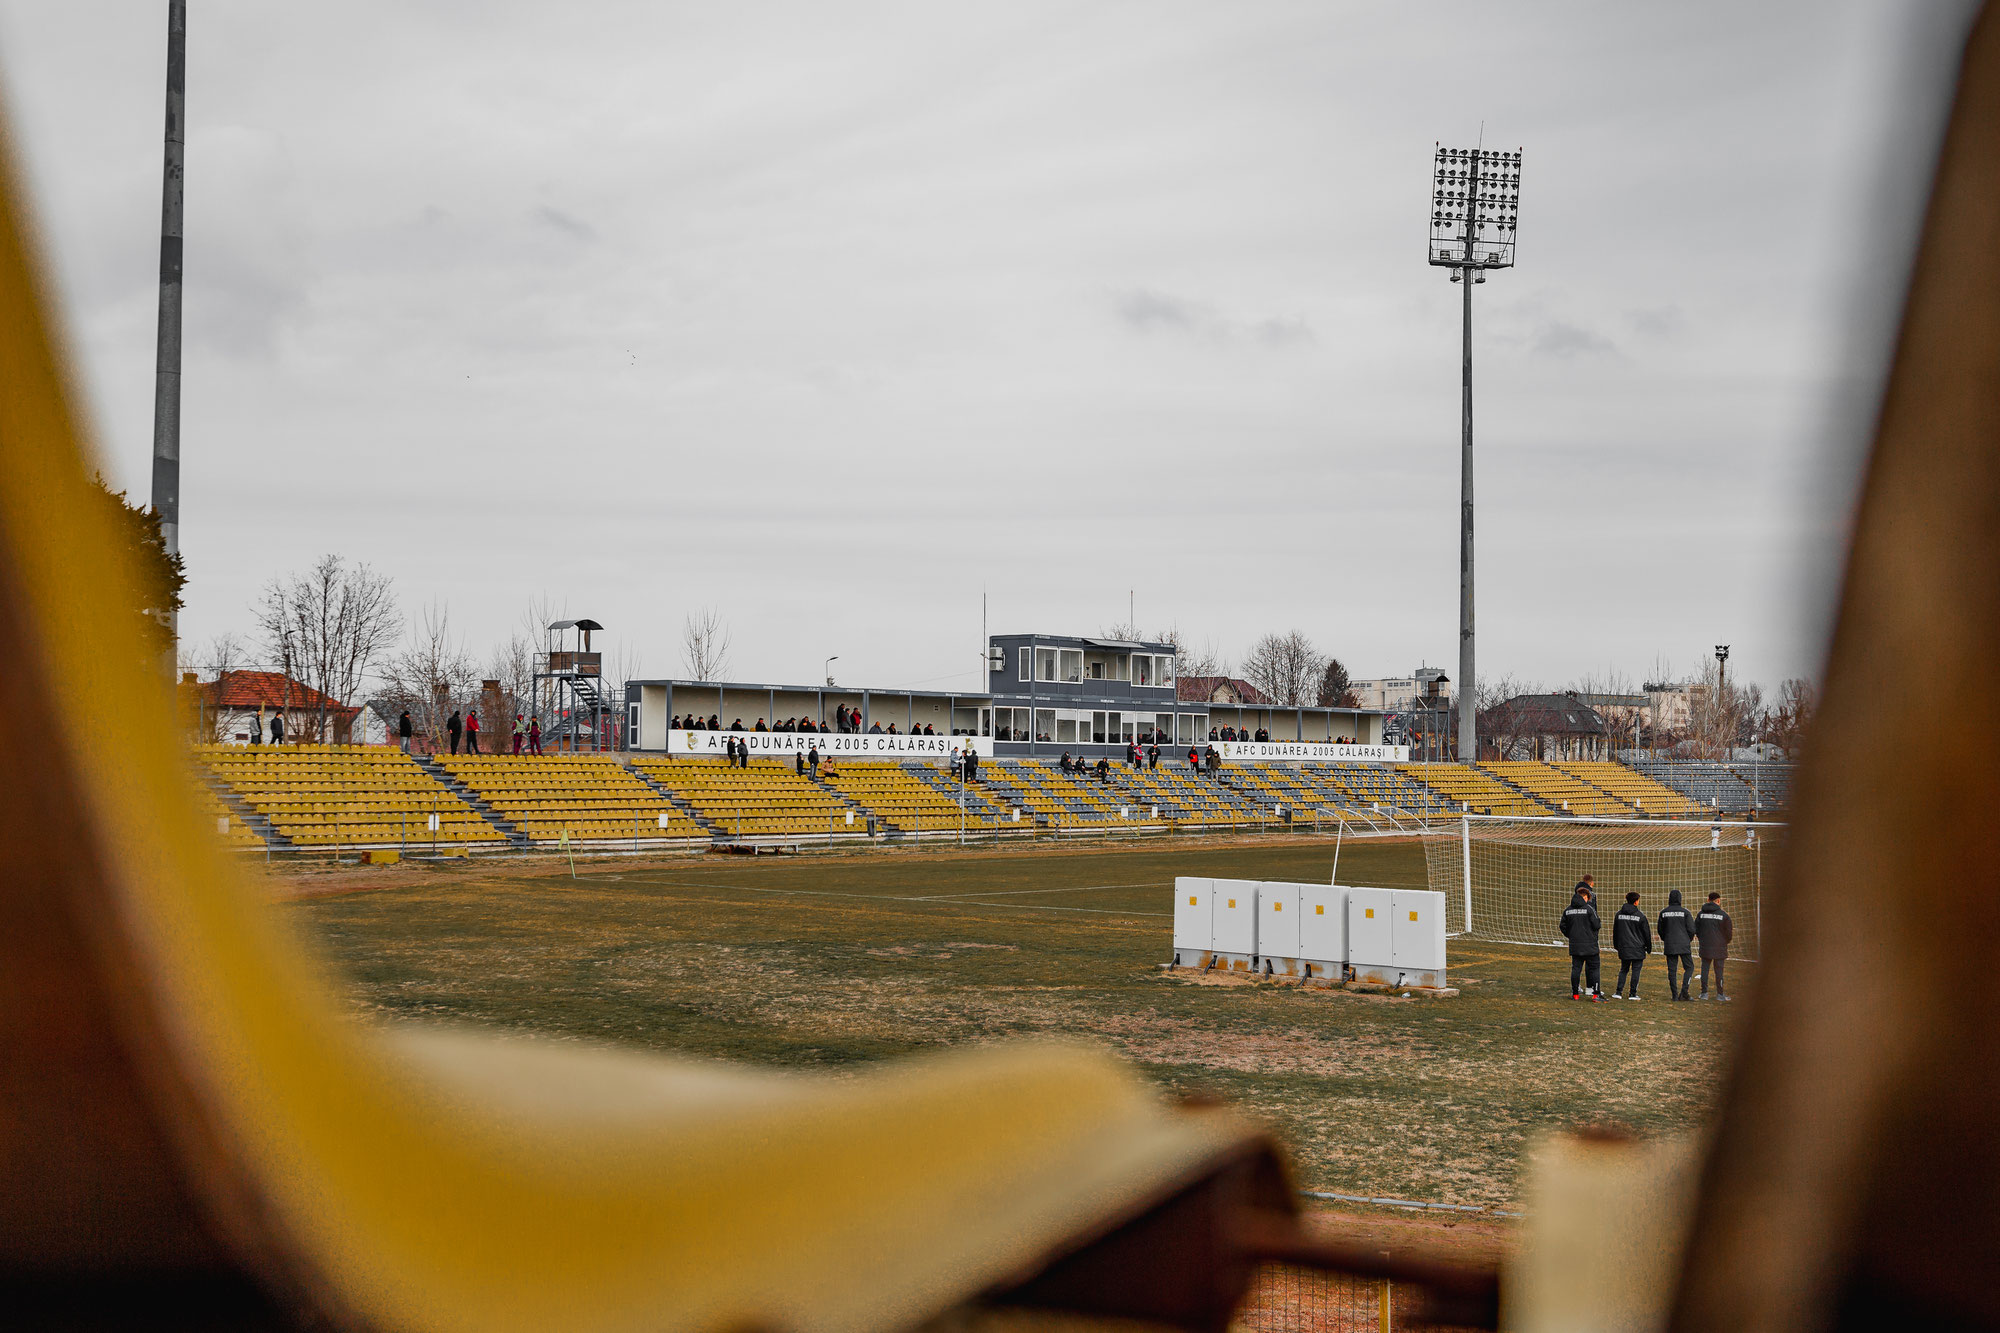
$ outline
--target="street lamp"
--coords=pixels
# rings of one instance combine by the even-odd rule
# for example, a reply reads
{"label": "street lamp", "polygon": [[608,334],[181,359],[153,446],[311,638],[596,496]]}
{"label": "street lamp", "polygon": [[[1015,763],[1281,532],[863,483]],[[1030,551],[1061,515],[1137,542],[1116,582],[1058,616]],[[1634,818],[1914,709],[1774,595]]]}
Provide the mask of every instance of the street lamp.
{"label": "street lamp", "polygon": [[1513,266],[1522,153],[1518,151],[1448,149],[1438,146],[1434,156],[1433,208],[1429,236],[1429,264],[1452,269],[1452,282],[1463,282],[1462,446],[1460,561],[1461,565],[1458,758],[1465,763],[1478,760],[1475,705],[1474,612],[1472,328],[1472,285],[1485,282],[1485,270]]}
{"label": "street lamp", "polygon": [[823,675],[827,686],[833,686],[835,682],[830,672],[830,665],[832,661],[839,660],[839,655],[834,655],[825,659],[823,666]]}

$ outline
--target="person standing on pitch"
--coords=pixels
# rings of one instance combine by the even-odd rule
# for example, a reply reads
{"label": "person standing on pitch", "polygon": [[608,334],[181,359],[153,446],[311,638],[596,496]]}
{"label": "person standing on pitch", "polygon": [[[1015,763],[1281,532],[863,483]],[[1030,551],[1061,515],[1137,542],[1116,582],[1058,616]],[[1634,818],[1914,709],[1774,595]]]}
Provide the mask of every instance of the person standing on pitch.
{"label": "person standing on pitch", "polygon": [[[1673,889],[1669,895],[1669,905],[1660,913],[1657,924],[1659,938],[1666,962],[1670,1000],[1687,1001],[1691,998],[1688,989],[1694,974],[1692,951],[1695,935],[1695,916],[1683,906],[1681,889]],[[1677,988],[1676,981],[1677,969],[1680,974]]]}
{"label": "person standing on pitch", "polygon": [[[1614,947],[1620,959],[1620,970],[1613,996],[1623,999],[1640,1000],[1637,990],[1644,958],[1652,952],[1653,940],[1651,926],[1644,912],[1637,907],[1639,893],[1627,892],[1625,902],[1614,916]],[[1630,978],[1629,992],[1626,981],[1628,974]]]}
{"label": "person standing on pitch", "polygon": [[1572,1000],[1586,997],[1579,989],[1579,979],[1587,981],[1589,1000],[1602,1001],[1599,945],[1600,919],[1591,899],[1591,876],[1586,876],[1574,891],[1572,901],[1560,920],[1560,932],[1567,938],[1572,968]]}
{"label": "person standing on pitch", "polygon": [[1709,965],[1714,964],[1717,1001],[1727,1002],[1731,998],[1725,993],[1724,968],[1728,955],[1728,946],[1733,937],[1733,922],[1721,905],[1719,892],[1710,891],[1706,902],[1695,918],[1695,926],[1702,962],[1700,999],[1708,999]]}

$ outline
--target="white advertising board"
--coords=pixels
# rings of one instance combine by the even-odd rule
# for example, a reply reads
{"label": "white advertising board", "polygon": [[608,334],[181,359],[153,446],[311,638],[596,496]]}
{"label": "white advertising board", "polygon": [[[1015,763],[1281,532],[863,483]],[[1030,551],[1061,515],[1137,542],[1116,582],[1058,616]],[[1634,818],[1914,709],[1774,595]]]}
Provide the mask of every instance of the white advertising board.
{"label": "white advertising board", "polygon": [[1300,957],[1300,885],[1292,883],[1264,882],[1258,888],[1258,908],[1257,951],[1273,974],[1298,975],[1297,962]]}
{"label": "white advertising board", "polygon": [[726,757],[728,741],[742,742],[751,757],[774,756],[787,758],[817,748],[821,756],[841,760],[947,759],[971,746],[982,758],[994,755],[991,737],[870,734],[684,730],[668,732],[668,753],[674,755]]}
{"label": "white advertising board", "polygon": [[1320,965],[1329,969],[1325,974],[1338,975],[1336,969],[1348,961],[1347,911],[1348,887],[1333,885],[1301,885],[1299,956],[1307,962]]}
{"label": "white advertising board", "polygon": [[1409,762],[1409,746],[1342,744],[1320,742],[1248,741],[1213,741],[1198,744],[1214,746],[1223,762]]}
{"label": "white advertising board", "polygon": [[1255,881],[1215,879],[1212,883],[1212,948],[1215,952],[1240,956],[1247,963],[1248,958],[1257,953],[1256,895],[1259,886]]}
{"label": "white advertising board", "polygon": [[1212,881],[1206,878],[1176,877],[1175,884],[1173,947],[1183,963],[1191,964],[1199,960],[1211,947],[1212,929]]}

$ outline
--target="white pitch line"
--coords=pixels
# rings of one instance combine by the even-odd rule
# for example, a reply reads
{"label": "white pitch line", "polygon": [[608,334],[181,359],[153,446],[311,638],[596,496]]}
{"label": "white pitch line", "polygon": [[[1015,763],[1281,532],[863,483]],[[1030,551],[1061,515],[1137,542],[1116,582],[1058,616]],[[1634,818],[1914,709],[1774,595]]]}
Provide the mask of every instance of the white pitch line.
{"label": "white pitch line", "polygon": [[914,897],[910,901],[955,900],[971,898],[1024,896],[1029,895],[1096,891],[1140,887],[1169,887],[1155,882],[1082,886],[1034,890],[1019,889],[1000,891],[983,891],[929,895]]}
{"label": "white pitch line", "polygon": [[[662,887],[740,890],[757,893],[785,896],[813,896],[906,903],[935,902],[957,905],[1010,908],[1017,910],[1065,911],[1124,916],[1147,916],[1170,918],[1172,914],[1025,904],[970,902],[940,896],[920,897],[895,895],[852,893],[823,890],[768,888],[756,886],[694,882],[642,880]],[[1114,885],[1110,886],[1083,886],[1083,888],[1143,887],[1143,885]],[[1046,891],[1014,891],[1018,893]]]}

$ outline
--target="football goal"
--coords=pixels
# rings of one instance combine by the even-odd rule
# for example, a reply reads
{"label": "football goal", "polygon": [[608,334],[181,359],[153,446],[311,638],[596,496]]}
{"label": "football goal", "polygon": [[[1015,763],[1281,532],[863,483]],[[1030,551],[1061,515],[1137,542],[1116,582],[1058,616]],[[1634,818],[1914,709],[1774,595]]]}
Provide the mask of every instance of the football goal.
{"label": "football goal", "polygon": [[1782,848],[1786,825],[1773,823],[1485,816],[1469,814],[1436,828],[1424,838],[1429,887],[1446,894],[1448,931],[1453,935],[1529,945],[1564,946],[1558,923],[1577,882],[1587,873],[1594,876],[1603,950],[1611,953],[1611,917],[1632,890],[1651,921],[1668,903],[1669,890],[1679,889],[1689,910],[1698,910],[1710,891],[1718,891],[1735,927],[1730,957],[1755,960],[1759,955],[1759,917],[1767,857]]}

